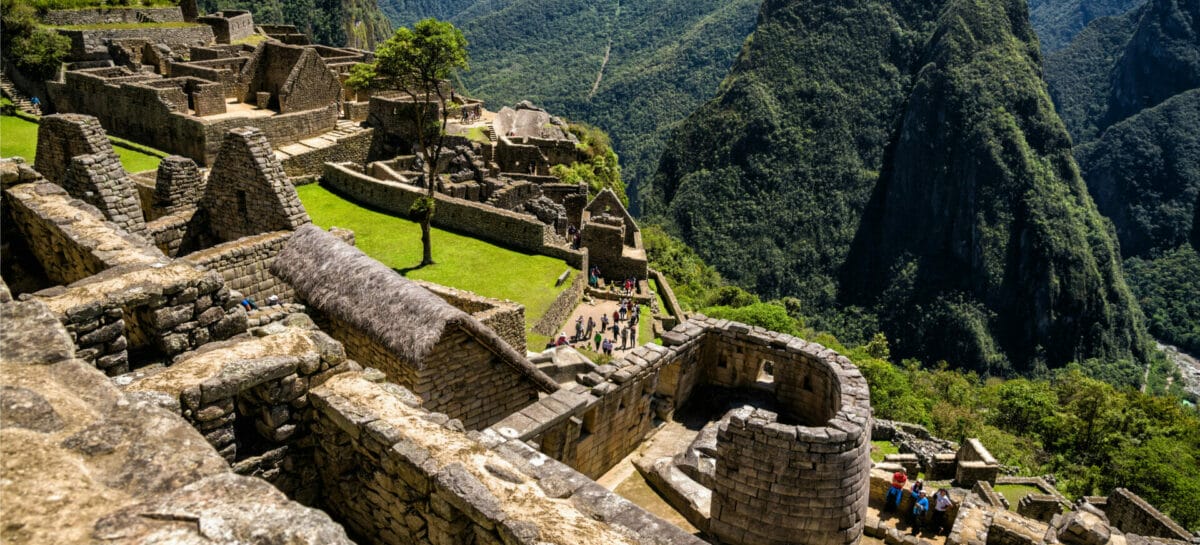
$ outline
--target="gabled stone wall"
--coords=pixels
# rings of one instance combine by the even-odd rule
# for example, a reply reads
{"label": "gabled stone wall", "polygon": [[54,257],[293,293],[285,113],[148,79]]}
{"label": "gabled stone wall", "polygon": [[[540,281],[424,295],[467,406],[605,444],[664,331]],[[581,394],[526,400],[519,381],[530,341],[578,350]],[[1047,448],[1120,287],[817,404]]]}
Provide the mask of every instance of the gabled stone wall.
{"label": "gabled stone wall", "polygon": [[226,133],[220,154],[210,173],[200,208],[207,223],[209,232],[216,240],[225,242],[273,231],[292,230],[311,222],[294,188],[288,180],[263,132],[254,127],[241,127]]}
{"label": "gabled stone wall", "polygon": [[295,302],[295,294],[291,286],[272,274],[269,267],[275,258],[283,249],[291,235],[291,231],[279,231],[239,239],[189,254],[182,260],[212,271],[219,273],[228,287],[251,299],[261,306],[265,306],[269,296],[274,295],[278,296],[281,303]]}

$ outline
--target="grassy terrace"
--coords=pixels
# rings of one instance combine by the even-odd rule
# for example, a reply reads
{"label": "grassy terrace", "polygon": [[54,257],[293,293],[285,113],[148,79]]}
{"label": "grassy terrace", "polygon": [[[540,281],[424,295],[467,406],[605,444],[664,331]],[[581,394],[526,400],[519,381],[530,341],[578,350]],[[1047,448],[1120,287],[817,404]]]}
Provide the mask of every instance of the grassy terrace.
{"label": "grassy terrace", "polygon": [[[22,156],[30,164],[34,163],[36,153],[38,124],[26,119],[13,116],[0,116],[0,157]],[[115,138],[109,137],[116,144],[114,148],[126,170],[131,173],[157,169],[162,157],[166,155],[160,152],[149,153],[153,150]],[[145,152],[121,146],[132,145]]]}
{"label": "grassy terrace", "polygon": [[1022,497],[1029,494],[1039,494],[1043,493],[1040,489],[1035,486],[1020,484],[998,484],[993,487],[995,491],[1007,499],[1010,505],[1009,510],[1015,512]]}
{"label": "grassy terrace", "polygon": [[536,350],[545,343],[545,338],[530,334],[530,329],[547,311],[555,299],[568,286],[554,287],[555,279],[568,267],[563,261],[544,256],[528,255],[465,236],[434,228],[432,235],[433,256],[436,264],[422,269],[411,269],[421,261],[420,225],[416,222],[365,208],[315,184],[297,187],[301,199],[314,223],[323,228],[337,226],[355,231],[357,246],[367,254],[408,277],[471,291],[484,296],[515,301],[524,305],[526,310],[526,330],[529,347]]}

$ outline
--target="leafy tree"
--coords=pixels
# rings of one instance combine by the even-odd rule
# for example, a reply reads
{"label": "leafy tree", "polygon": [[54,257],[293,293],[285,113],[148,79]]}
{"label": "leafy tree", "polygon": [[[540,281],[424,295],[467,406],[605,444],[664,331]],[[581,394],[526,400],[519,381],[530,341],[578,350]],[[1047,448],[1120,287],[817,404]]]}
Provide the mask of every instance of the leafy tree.
{"label": "leafy tree", "polygon": [[54,78],[62,61],[70,49],[70,40],[51,30],[44,29],[39,26],[36,17],[36,11],[29,3],[17,0],[1,0],[0,5],[0,43],[7,57],[23,72],[28,76],[41,80]]}
{"label": "leafy tree", "polygon": [[409,97],[413,104],[410,121],[424,160],[427,195],[413,203],[411,213],[421,220],[423,253],[421,267],[433,264],[430,233],[432,219],[435,212],[435,195],[439,171],[439,158],[443,151],[449,114],[442,109],[447,107],[452,89],[451,77],[455,71],[469,69],[466,38],[453,24],[430,18],[416,23],[412,29],[402,27],[376,50],[375,62],[355,64],[346,84],[357,89],[379,88],[399,90]]}

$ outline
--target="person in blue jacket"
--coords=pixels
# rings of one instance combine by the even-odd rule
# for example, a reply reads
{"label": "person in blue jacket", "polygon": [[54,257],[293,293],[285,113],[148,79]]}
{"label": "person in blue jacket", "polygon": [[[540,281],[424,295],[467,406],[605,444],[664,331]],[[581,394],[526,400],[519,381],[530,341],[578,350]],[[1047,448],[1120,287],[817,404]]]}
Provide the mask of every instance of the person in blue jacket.
{"label": "person in blue jacket", "polygon": [[920,491],[915,499],[912,511],[912,534],[915,535],[919,534],[925,518],[926,518],[929,508],[929,501],[924,491]]}

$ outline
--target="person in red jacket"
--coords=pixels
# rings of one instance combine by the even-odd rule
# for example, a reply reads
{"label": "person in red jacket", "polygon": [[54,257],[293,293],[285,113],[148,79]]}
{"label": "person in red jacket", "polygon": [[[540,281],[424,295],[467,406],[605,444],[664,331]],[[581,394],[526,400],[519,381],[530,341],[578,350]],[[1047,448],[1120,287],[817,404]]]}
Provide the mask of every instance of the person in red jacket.
{"label": "person in red jacket", "polygon": [[902,500],[904,487],[907,482],[907,474],[902,470],[894,473],[892,479],[891,487],[888,492],[885,500],[884,511],[890,511],[898,509]]}

